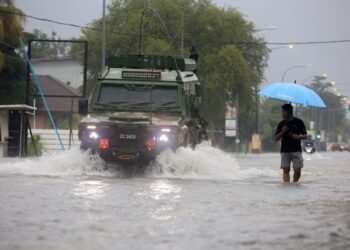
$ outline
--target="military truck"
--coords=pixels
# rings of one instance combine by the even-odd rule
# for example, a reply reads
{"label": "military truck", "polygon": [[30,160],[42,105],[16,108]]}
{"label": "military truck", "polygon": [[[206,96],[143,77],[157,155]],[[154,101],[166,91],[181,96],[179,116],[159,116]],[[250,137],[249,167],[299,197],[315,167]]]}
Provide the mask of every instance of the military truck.
{"label": "military truck", "polygon": [[86,115],[80,122],[78,135],[81,142],[81,150],[91,150],[92,153],[99,154],[102,159],[110,163],[136,162],[142,164],[147,164],[156,158],[159,153],[168,148],[175,150],[180,146],[195,146],[205,132],[200,112],[200,83],[196,75],[196,59],[168,56],[135,54],[137,55],[123,54],[110,57],[106,60],[106,69],[99,78],[89,104],[87,99],[79,100],[79,113]]}

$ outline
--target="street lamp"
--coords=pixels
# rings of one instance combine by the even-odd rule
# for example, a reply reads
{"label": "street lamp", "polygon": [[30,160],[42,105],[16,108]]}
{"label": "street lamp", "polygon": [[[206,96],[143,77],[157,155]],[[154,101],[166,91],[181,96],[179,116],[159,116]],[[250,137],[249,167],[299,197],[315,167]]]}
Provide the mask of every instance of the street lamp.
{"label": "street lamp", "polygon": [[258,85],[260,84],[256,83],[254,87],[255,101],[256,108],[255,112],[255,116],[256,130],[255,132],[259,135],[260,135],[260,124],[259,109],[260,99],[258,93],[259,90]]}
{"label": "street lamp", "polygon": [[105,60],[106,42],[106,21],[105,10],[106,0],[103,0],[102,24],[102,53],[101,64],[102,72],[104,71],[105,65]]}
{"label": "street lamp", "polygon": [[294,45],[293,44],[289,44],[289,45],[278,47],[273,48],[269,49],[272,51],[274,50],[285,49],[293,49],[294,47]]}
{"label": "street lamp", "polygon": [[303,65],[295,65],[290,67],[285,70],[282,76],[282,80],[280,81],[284,82],[285,76],[287,72],[293,69],[297,68],[301,68],[308,67],[312,66],[312,64],[307,64]]}

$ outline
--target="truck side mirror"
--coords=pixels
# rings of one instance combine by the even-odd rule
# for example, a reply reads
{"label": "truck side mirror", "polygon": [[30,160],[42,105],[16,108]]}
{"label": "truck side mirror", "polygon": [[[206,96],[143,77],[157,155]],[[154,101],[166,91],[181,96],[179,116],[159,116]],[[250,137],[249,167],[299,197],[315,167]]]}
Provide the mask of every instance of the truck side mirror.
{"label": "truck side mirror", "polygon": [[87,115],[88,113],[88,99],[86,98],[81,98],[83,99],[79,99],[78,106],[78,111],[80,115]]}

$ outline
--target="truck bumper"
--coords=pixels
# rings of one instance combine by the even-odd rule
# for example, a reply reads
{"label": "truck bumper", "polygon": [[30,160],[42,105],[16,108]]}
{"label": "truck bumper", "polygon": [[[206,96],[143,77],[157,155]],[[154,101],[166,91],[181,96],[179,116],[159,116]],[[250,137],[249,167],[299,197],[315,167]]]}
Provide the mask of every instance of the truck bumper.
{"label": "truck bumper", "polygon": [[113,163],[128,162],[139,162],[137,161],[145,162],[149,162],[155,159],[156,158],[156,154],[155,150],[139,149],[126,149],[114,148],[111,148],[107,149],[100,149],[97,151],[102,159],[107,162]]}

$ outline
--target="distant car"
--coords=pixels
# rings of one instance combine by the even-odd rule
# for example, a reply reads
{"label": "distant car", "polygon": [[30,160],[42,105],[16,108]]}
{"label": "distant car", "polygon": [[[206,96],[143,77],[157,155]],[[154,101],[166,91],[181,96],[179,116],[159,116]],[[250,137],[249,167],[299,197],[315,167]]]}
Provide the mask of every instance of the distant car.
{"label": "distant car", "polygon": [[337,142],[338,143],[332,143],[331,147],[331,151],[333,152],[337,151],[341,152],[346,151],[350,151],[350,149],[349,144],[345,143],[341,143]]}
{"label": "distant car", "polygon": [[314,141],[312,140],[305,140],[303,143],[303,151],[309,154],[311,154],[315,152],[316,152],[316,146]]}

